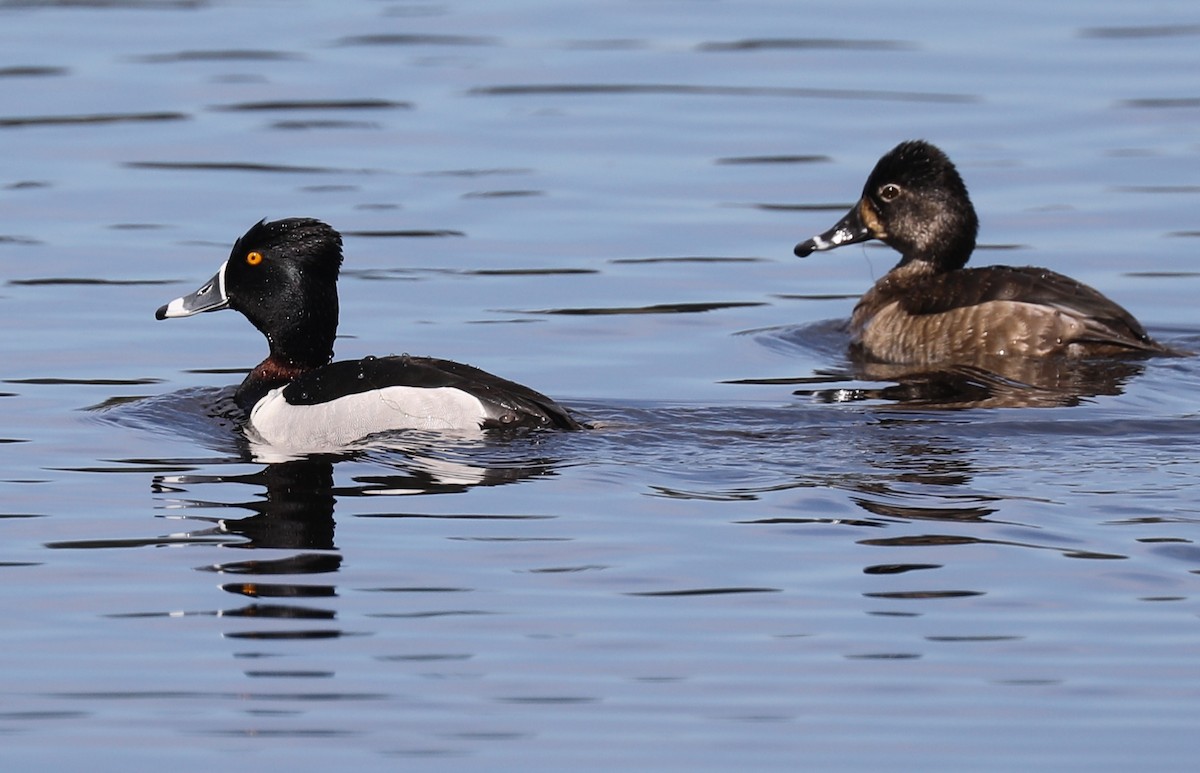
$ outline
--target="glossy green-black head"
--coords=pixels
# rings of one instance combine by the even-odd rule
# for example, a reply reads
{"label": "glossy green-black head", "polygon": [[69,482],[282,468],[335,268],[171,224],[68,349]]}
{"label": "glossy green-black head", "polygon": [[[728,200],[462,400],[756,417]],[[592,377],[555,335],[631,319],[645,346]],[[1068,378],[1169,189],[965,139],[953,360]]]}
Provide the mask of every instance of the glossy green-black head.
{"label": "glossy green-black head", "polygon": [[282,361],[297,364],[329,361],[338,320],[337,278],[342,259],[342,242],[340,234],[327,224],[311,218],[291,218],[270,222],[264,220],[254,225],[236,241],[228,258],[213,278],[191,294],[176,299],[156,310],[156,319],[191,316],[203,312],[231,308],[241,312],[268,338],[273,356]]}
{"label": "glossy green-black head", "polygon": [[915,261],[928,262],[935,270],[944,271],[963,267],[974,249],[978,230],[978,220],[965,185],[953,164],[942,151],[930,143],[918,140],[903,142],[881,158],[868,178],[859,201],[833,228],[796,246],[795,255],[805,257],[814,252],[877,238],[902,253],[901,265]]}

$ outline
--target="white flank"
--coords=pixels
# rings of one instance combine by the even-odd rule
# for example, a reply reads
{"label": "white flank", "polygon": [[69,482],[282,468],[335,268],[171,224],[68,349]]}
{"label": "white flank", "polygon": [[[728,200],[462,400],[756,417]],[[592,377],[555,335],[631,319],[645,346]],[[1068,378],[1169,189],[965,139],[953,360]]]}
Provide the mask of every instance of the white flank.
{"label": "white flank", "polygon": [[394,386],[347,396],[316,405],[290,405],[283,397],[283,387],[274,389],[255,405],[250,414],[250,427],[265,442],[278,448],[301,452],[330,451],[344,448],[370,434],[395,430],[427,430],[479,432],[486,413],[480,399],[456,388],[427,388]]}

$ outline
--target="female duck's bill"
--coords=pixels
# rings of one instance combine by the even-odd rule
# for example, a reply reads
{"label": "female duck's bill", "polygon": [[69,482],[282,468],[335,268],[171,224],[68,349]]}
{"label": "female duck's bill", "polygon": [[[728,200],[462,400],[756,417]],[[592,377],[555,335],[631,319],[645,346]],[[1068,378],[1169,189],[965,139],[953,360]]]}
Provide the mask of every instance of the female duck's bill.
{"label": "female duck's bill", "polygon": [[[865,206],[861,200],[830,229],[795,246],[794,253],[797,257],[805,258],[814,252],[831,250],[843,246],[873,239],[883,239],[887,234],[879,230],[874,231],[865,224],[863,215]],[[872,217],[871,222],[879,229],[878,218]]]}
{"label": "female duck's bill", "polygon": [[979,221],[963,181],[945,153],[925,141],[907,141],[883,156],[870,174],[858,202],[832,228],[795,246],[798,257],[878,238],[900,253],[900,261],[858,301],[851,318],[852,353],[875,362],[924,365],[946,362],[978,362],[980,358],[1014,356],[1055,356],[1078,357],[1176,353],[1153,340],[1131,314],[1096,290],[1073,279],[1042,268],[998,266],[964,269],[975,247]]}
{"label": "female duck's bill", "polygon": [[568,411],[537,391],[468,365],[426,357],[390,356],[331,362],[338,321],[337,277],[342,260],[342,240],[337,231],[317,219],[294,218],[271,222],[261,221],[241,236],[215,276],[193,293],[177,298],[156,310],[156,319],[183,317],[228,308],[241,312],[268,339],[269,356],[249,373],[235,393],[235,402],[245,411],[247,431],[258,440],[299,450],[330,450],[379,432],[409,429],[455,432],[494,429],[583,428]]}

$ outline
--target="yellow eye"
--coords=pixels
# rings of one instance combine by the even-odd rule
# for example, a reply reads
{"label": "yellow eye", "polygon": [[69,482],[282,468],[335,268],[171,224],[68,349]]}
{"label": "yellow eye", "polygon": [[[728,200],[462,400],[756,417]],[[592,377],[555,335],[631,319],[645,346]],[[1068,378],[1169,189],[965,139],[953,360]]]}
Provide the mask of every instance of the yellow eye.
{"label": "yellow eye", "polygon": [[258,266],[263,260],[263,256],[260,252],[252,251],[245,256],[246,263],[251,266]]}

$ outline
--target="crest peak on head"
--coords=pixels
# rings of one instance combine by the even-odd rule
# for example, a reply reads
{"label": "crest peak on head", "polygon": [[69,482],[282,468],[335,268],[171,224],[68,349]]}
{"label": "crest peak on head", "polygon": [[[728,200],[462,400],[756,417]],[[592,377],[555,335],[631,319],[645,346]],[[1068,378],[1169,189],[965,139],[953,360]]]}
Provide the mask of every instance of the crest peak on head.
{"label": "crest peak on head", "polygon": [[880,159],[868,179],[867,187],[871,189],[889,182],[912,186],[933,186],[965,192],[965,186],[953,163],[945,153],[935,145],[923,140],[909,140],[900,143]]}
{"label": "crest peak on head", "polygon": [[342,237],[336,230],[321,220],[310,218],[286,218],[273,221],[263,219],[249,228],[235,243],[231,252],[231,258],[240,258],[253,251],[267,253],[278,259],[283,258],[315,266],[329,266],[336,272],[342,261]]}

